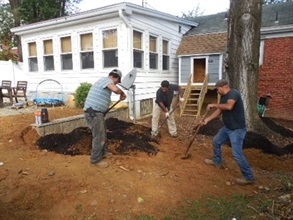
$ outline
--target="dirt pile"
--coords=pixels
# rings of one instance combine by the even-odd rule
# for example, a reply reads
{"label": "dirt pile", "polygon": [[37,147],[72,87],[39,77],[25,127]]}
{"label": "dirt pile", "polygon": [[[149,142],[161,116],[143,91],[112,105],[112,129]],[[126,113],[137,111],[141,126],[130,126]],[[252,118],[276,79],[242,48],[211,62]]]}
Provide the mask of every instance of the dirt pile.
{"label": "dirt pile", "polygon": [[[157,154],[158,148],[154,146],[155,142],[151,143],[152,141],[150,133],[150,128],[146,127],[142,125],[136,124],[129,122],[122,121],[115,118],[110,118],[106,120],[107,129],[108,147],[111,152],[115,154],[126,155],[134,155],[143,152],[150,156]],[[74,130],[68,134],[52,134],[39,138],[36,142],[36,146],[40,149],[44,149],[58,153],[71,156],[78,155],[89,155],[91,150],[91,138],[92,140],[91,130],[87,128],[82,127]],[[29,133],[28,132],[24,135],[24,139],[29,139],[25,136]],[[31,133],[28,134],[31,136]]]}
{"label": "dirt pile", "polygon": [[[110,118],[106,120],[107,130],[108,146],[109,150],[115,154],[124,155],[134,155],[143,152],[150,156],[156,155],[159,150],[156,146],[158,144],[158,139],[151,139],[150,128],[139,124],[135,124],[131,122],[122,121],[115,118]],[[38,136],[27,128],[23,133],[23,139],[32,142],[34,141],[39,149],[44,149],[61,154],[74,156],[75,155],[89,155],[91,150],[91,138],[92,138],[90,129],[84,127],[80,127],[68,134],[52,134],[42,137],[37,140]],[[252,132],[247,132],[243,148],[247,149],[251,148],[258,149],[267,154],[271,154],[280,156],[293,153],[293,145],[292,143],[285,146],[279,146],[273,143],[267,138],[259,134]],[[199,134],[210,136],[214,136],[223,125],[219,119],[215,119],[206,125],[200,128]],[[275,123],[272,119],[264,119],[262,120],[275,131],[278,132],[287,137],[293,138],[293,131]]]}

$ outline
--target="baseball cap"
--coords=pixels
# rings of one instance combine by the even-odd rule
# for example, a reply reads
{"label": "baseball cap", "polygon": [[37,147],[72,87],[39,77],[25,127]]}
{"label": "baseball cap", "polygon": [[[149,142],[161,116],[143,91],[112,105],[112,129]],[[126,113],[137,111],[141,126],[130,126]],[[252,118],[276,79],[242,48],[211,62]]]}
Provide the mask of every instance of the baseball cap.
{"label": "baseball cap", "polygon": [[220,79],[220,81],[219,79],[215,85],[215,87],[221,87],[225,86],[229,84],[227,80],[225,79]]}
{"label": "baseball cap", "polygon": [[122,73],[121,71],[117,69],[113,69],[111,72],[111,73],[117,75],[120,79],[120,81],[121,83]]}

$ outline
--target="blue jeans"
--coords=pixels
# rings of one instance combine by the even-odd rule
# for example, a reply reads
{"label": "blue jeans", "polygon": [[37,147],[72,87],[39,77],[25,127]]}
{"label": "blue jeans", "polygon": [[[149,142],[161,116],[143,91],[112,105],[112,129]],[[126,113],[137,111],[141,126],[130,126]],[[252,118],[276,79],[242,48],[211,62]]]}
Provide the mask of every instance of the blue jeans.
{"label": "blue jeans", "polygon": [[216,165],[220,165],[222,162],[222,153],[221,148],[222,144],[226,143],[226,142],[230,141],[232,148],[232,152],[233,156],[237,163],[239,167],[241,172],[246,180],[250,180],[254,179],[252,170],[249,165],[242,151],[243,143],[246,133],[246,128],[240,129],[231,130],[223,126],[216,135],[213,140],[213,146],[214,154],[213,161]]}
{"label": "blue jeans", "polygon": [[92,149],[91,153],[90,160],[91,163],[95,163],[100,162],[103,158],[104,154],[107,152],[107,148],[106,139],[107,139],[106,134],[106,124],[103,113],[94,113],[97,114],[93,117],[88,113],[84,113],[85,117],[88,127],[91,129],[92,133]]}

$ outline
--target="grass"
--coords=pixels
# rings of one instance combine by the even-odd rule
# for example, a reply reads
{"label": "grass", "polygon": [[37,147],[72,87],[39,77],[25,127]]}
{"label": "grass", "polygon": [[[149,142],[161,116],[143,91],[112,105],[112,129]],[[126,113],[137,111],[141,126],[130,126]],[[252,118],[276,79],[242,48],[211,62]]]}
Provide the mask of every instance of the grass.
{"label": "grass", "polygon": [[[228,198],[224,198],[205,196],[199,200],[193,201],[187,200],[183,202],[182,207],[180,207],[168,216],[164,217],[163,220],[211,220],[209,219],[218,220],[230,220],[234,219],[238,220],[263,219],[275,219],[277,211],[276,209],[274,214],[272,210],[275,204],[274,203],[280,195],[291,193],[293,192],[293,176],[288,173],[279,173],[275,172],[272,177],[274,179],[278,182],[278,187],[268,192],[256,194],[254,196],[240,195],[234,195]],[[130,219],[137,220],[157,220],[155,217],[142,214]]]}
{"label": "grass", "polygon": [[237,220],[244,219],[245,215],[247,212],[249,202],[249,198],[244,195],[236,195],[227,199],[223,198],[211,197],[206,196],[199,201],[193,201],[189,206],[186,202],[184,206],[181,210],[179,214],[175,214],[175,216],[170,217],[166,217],[165,220],[175,220],[179,219],[192,220],[204,220],[209,219],[220,220],[224,220],[236,218]]}

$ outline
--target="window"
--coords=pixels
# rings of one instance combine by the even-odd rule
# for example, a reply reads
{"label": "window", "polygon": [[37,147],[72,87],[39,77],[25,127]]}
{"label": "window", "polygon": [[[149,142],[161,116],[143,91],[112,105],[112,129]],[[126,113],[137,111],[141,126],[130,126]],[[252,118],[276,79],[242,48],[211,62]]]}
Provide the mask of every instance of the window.
{"label": "window", "polygon": [[144,51],[142,49],[142,33],[137,31],[133,31],[133,66],[137,68],[142,68],[143,66],[143,57]]}
{"label": "window", "polygon": [[157,69],[158,60],[157,47],[157,38],[153,36],[150,36],[149,39],[150,48],[149,61],[150,69]]}
{"label": "window", "polygon": [[29,54],[28,62],[29,64],[29,72],[37,72],[38,70],[38,64],[37,55],[36,42],[32,42],[28,44]]}
{"label": "window", "polygon": [[50,71],[54,70],[54,65],[53,48],[53,44],[51,38],[50,40],[46,40],[42,43],[44,43],[44,70],[46,71]]}
{"label": "window", "polygon": [[94,64],[93,47],[93,38],[92,33],[87,33],[89,34],[84,34],[80,35],[80,41],[81,51],[80,55],[81,63],[81,68],[84,69],[94,68]]}
{"label": "window", "polygon": [[102,32],[103,38],[103,66],[106,67],[118,67],[118,53],[117,34],[117,30],[115,29],[111,29],[113,30],[107,30]]}
{"label": "window", "polygon": [[73,68],[72,54],[71,43],[71,37],[64,37],[62,38],[61,39],[61,69],[64,70],[72,70]]}
{"label": "window", "polygon": [[163,53],[162,57],[163,65],[163,70],[169,70],[169,59],[170,61],[169,52],[169,42],[165,40],[163,40]]}

